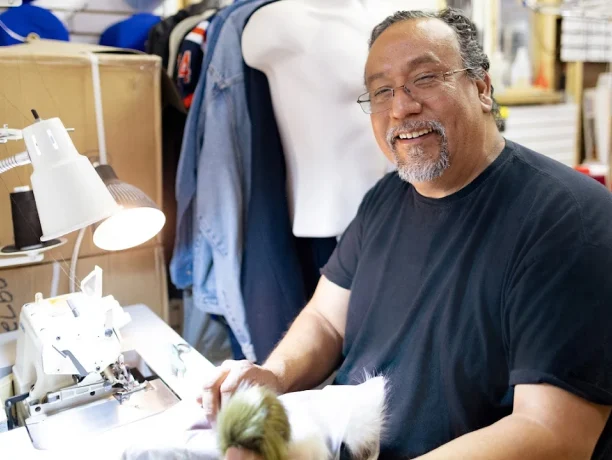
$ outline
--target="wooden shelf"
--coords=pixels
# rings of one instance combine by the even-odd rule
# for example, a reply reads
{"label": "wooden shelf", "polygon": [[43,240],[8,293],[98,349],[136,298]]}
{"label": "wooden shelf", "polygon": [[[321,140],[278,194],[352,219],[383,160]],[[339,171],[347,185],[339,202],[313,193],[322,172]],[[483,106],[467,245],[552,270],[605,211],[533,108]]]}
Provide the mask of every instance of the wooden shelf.
{"label": "wooden shelf", "polygon": [[553,91],[534,88],[506,88],[503,93],[495,94],[496,101],[501,105],[507,105],[509,106],[516,105],[551,104],[563,102],[565,95],[563,91]]}

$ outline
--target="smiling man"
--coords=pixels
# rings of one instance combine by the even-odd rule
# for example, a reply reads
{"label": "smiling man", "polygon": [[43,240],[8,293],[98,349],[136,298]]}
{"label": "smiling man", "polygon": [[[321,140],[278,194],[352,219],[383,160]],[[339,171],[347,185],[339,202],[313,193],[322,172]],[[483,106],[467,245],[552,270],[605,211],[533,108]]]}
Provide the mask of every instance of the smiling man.
{"label": "smiling man", "polygon": [[612,424],[609,420],[612,393],[612,195],[596,181],[503,138],[498,130],[487,57],[478,44],[475,27],[467,17],[451,9],[439,13],[399,12],[374,28],[365,74],[366,91],[357,101],[370,118],[381,151],[397,165],[397,171],[384,177],[365,197],[357,214],[325,268],[315,295],[262,367],[243,362],[226,362],[205,386],[201,401],[212,417],[242,380],[270,385],[281,393],[315,387],[337,369],[336,384],[353,384],[362,381],[365,372],[389,377],[387,434],[381,445],[381,458],[545,460],[612,459]]}

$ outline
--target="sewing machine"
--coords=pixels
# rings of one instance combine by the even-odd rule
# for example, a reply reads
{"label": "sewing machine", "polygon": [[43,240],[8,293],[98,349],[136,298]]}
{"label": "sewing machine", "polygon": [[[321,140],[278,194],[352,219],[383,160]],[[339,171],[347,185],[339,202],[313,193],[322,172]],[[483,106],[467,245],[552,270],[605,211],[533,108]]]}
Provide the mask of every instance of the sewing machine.
{"label": "sewing machine", "polygon": [[[130,316],[112,296],[102,297],[102,270],[97,267],[81,284],[81,292],[47,299],[37,294],[33,303],[25,304],[21,312],[13,372],[14,396],[5,401],[9,429],[26,428],[32,444],[36,449],[56,449],[73,443],[77,439],[105,432],[157,414],[176,404],[180,399],[170,387],[156,374],[136,349],[126,349],[120,330],[130,322]],[[172,352],[168,354],[157,351],[150,355],[155,366],[166,373],[169,366],[172,376],[164,380],[172,382],[180,381],[187,368],[180,354],[190,350],[185,343],[172,344]],[[160,366],[160,359],[166,366]]]}
{"label": "sewing machine", "polygon": [[[19,458],[120,458],[123,449],[140,437],[146,437],[166,426],[155,421],[157,415],[166,414],[181,400],[194,402],[212,365],[149,309],[143,305],[122,308],[113,296],[102,296],[102,271],[98,268],[81,283],[81,292],[46,299],[39,293],[21,309],[18,330],[0,335],[0,457],[4,458],[7,452],[18,452]],[[33,233],[34,243],[49,241],[96,224],[93,243],[104,249],[124,249],[137,246],[161,231],[165,218],[150,199],[130,186],[130,194],[106,163],[103,171],[94,169],[89,159],[79,154],[60,119],[41,119],[33,109],[34,124],[22,129],[10,129],[5,125],[0,125],[0,143],[24,140],[27,151],[0,160],[0,174],[24,165],[32,164],[31,184],[36,209],[16,207],[15,215],[32,217],[25,224]],[[142,211],[155,213],[154,219],[142,218]]]}

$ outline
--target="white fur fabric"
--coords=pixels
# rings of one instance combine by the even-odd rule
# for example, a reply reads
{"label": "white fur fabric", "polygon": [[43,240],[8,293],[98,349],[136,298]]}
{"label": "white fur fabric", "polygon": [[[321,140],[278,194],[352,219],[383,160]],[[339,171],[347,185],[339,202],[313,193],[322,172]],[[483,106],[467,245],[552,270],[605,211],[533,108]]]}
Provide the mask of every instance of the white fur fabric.
{"label": "white fur fabric", "polygon": [[[386,380],[382,377],[374,377],[359,385],[351,386],[328,386],[320,390],[311,390],[286,394],[279,397],[288,414],[292,432],[289,453],[290,460],[335,460],[339,458],[341,445],[345,444],[356,460],[373,460],[378,458],[380,441],[384,429],[385,391]],[[190,429],[184,431],[185,424],[195,416],[193,404],[182,402],[173,408],[155,417],[157,426],[165,426],[165,430],[156,430],[156,434],[148,436],[146,442],[139,442],[124,451],[123,460],[155,460],[188,459],[215,460],[223,458],[216,445],[216,435],[204,420],[201,411],[197,412],[199,419]]]}

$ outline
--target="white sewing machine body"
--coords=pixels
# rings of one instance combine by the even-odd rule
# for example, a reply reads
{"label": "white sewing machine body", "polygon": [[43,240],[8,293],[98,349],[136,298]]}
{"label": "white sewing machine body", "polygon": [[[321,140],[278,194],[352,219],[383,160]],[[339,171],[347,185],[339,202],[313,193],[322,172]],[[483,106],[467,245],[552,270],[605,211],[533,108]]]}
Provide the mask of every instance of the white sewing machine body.
{"label": "white sewing machine body", "polygon": [[121,338],[119,330],[130,321],[130,317],[112,296],[103,297],[99,289],[87,290],[87,281],[98,281],[90,277],[101,276],[101,270],[84,280],[81,292],[45,299],[38,293],[34,302],[24,305],[20,315],[16,362],[13,371],[16,394],[30,393],[26,400],[30,405],[45,398],[50,393],[74,385],[75,375],[88,383],[103,380],[101,373],[118,360],[121,350]]}
{"label": "white sewing machine body", "polygon": [[81,292],[47,299],[37,294],[34,302],[24,305],[20,314],[13,378],[14,397],[7,399],[5,407],[9,422],[9,429],[26,426],[34,448],[52,449],[68,442],[76,436],[102,432],[159,413],[180,400],[165,383],[154,374],[141,356],[134,350],[124,351],[120,329],[130,322],[130,316],[112,296],[102,297],[102,270],[97,267],[81,284]]}

